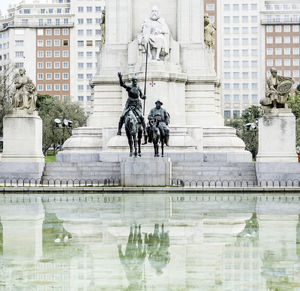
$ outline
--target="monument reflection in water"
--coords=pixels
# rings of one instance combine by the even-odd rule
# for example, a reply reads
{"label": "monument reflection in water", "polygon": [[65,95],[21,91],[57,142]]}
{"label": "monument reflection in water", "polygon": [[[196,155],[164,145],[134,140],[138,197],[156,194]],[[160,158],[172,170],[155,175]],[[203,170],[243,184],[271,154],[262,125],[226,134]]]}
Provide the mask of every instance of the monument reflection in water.
{"label": "monument reflection in water", "polygon": [[153,195],[79,195],[62,195],[27,196],[21,197],[10,195],[0,198],[0,290],[231,290],[298,290],[300,283],[300,219],[300,198],[290,194],[286,196],[228,195]]}

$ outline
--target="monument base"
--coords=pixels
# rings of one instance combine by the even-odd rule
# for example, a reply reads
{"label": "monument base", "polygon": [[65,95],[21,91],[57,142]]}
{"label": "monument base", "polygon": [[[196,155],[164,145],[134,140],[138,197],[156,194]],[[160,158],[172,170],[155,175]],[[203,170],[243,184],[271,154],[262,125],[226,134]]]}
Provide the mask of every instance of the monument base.
{"label": "monument base", "polygon": [[168,158],[131,158],[124,159],[121,163],[121,180],[123,186],[166,186],[171,184],[171,168],[172,170],[171,160]]}
{"label": "monument base", "polygon": [[36,179],[41,177],[44,166],[44,157],[42,151],[42,121],[41,119],[36,111],[30,114],[23,110],[15,109],[12,113],[5,116],[3,122],[3,152],[0,167],[0,177],[7,178],[32,178]]}
{"label": "monument base", "polygon": [[291,113],[290,109],[274,109],[269,113],[262,117],[259,121],[259,149],[257,157],[257,162],[260,163],[268,162],[273,163],[297,163],[296,144],[296,127],[295,116]]}

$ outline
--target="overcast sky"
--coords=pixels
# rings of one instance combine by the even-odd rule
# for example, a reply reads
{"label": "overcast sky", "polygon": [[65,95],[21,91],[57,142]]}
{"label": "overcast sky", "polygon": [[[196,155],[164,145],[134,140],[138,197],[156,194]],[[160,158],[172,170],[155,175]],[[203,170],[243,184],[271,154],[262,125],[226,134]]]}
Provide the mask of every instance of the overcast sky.
{"label": "overcast sky", "polygon": [[0,0],[0,9],[2,13],[2,15],[5,15],[7,11],[9,5],[12,4],[12,5],[20,2],[22,0]]}

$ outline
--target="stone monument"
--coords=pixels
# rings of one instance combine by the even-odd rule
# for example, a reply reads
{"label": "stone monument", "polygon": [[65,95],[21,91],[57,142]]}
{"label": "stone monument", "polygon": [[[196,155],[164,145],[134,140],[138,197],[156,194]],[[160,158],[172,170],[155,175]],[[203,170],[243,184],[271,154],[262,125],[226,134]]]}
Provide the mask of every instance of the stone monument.
{"label": "stone monument", "polygon": [[15,82],[15,91],[12,100],[12,111],[4,117],[3,124],[3,152],[0,167],[0,176],[7,178],[14,178],[18,177],[23,178],[40,178],[42,174],[44,166],[44,157],[42,151],[42,121],[36,110],[37,91],[35,86],[30,78],[26,74],[25,69],[21,68]]}
{"label": "stone monument", "polygon": [[[87,127],[73,130],[73,135],[64,145],[64,151],[57,156],[57,161],[72,162],[94,161],[98,155],[97,161],[120,161],[128,156],[126,136],[117,136],[116,131],[118,122],[127,98],[127,93],[119,87],[119,82],[116,73],[121,71],[126,81],[135,76],[147,86],[146,113],[158,98],[162,101],[170,114],[174,119],[170,127],[171,138],[166,153],[173,161],[198,161],[251,162],[251,154],[245,150],[244,142],[236,136],[235,129],[224,126],[220,93],[220,83],[214,69],[214,52],[208,39],[208,34],[213,35],[213,24],[204,27],[204,7],[203,0],[167,0],[159,2],[152,0],[107,0],[105,16],[105,42],[100,51],[100,57],[98,71],[92,82],[93,92],[93,114],[89,117]],[[147,152],[152,155],[152,145],[143,146],[143,152]],[[146,60],[148,54],[148,77],[145,83]]]}
{"label": "stone monument", "polygon": [[[295,80],[289,77],[278,76],[277,69],[273,68],[270,70],[271,76],[267,79],[266,86],[266,93],[264,98],[262,98],[260,102],[264,111],[264,115],[259,121],[259,148],[257,158],[257,173],[259,179],[274,180],[274,179],[283,180],[299,178],[300,168],[297,163],[296,144],[296,122],[295,117],[287,105],[288,98]],[[292,175],[294,171],[295,176]]]}

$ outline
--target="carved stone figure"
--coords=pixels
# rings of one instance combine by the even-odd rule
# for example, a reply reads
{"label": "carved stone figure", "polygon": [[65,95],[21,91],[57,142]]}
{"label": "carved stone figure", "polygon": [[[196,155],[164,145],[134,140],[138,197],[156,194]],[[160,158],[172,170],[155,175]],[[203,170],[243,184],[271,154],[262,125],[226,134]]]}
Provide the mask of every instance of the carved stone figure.
{"label": "carved stone figure", "polygon": [[[163,137],[162,141],[162,147],[164,142],[168,147],[169,137],[169,129],[168,125],[170,121],[170,117],[168,112],[160,106],[164,104],[159,100],[158,99],[155,103],[156,106],[152,109],[151,110],[148,116],[149,121],[150,125],[152,123],[150,122],[152,119],[156,120],[156,124],[158,129],[159,129],[161,137]],[[152,141],[150,136],[149,142],[153,142]],[[148,133],[150,131],[151,127],[148,129]],[[163,154],[163,148],[162,150],[162,156]],[[155,156],[158,156],[158,152],[157,155]]]}
{"label": "carved stone figure", "polygon": [[294,83],[294,80],[290,77],[279,76],[277,72],[277,69],[273,68],[271,68],[270,73],[271,71],[271,75],[267,81],[267,85],[265,98],[261,99],[261,101],[260,102],[263,108],[284,108],[287,106],[286,104],[288,100],[289,94],[291,90]]}
{"label": "carved stone figure", "polygon": [[150,18],[145,20],[143,24],[141,29],[141,33],[138,37],[138,42],[141,50],[146,52],[148,44],[148,54],[149,58],[158,60],[159,61],[164,60],[169,53],[170,33],[168,26],[163,18],[161,18],[158,8],[154,6],[150,14]]}
{"label": "carved stone figure", "polygon": [[210,48],[212,48],[215,43],[214,36],[214,32],[215,34],[216,29],[215,25],[211,22],[208,14],[205,14],[204,19],[204,41],[206,45]]}
{"label": "carved stone figure", "polygon": [[101,43],[100,47],[102,48],[105,43],[106,33],[105,29],[106,30],[105,24],[106,26],[105,20],[106,22],[105,17],[105,10],[102,10],[101,19],[100,28],[101,26]]}
{"label": "carved stone figure", "polygon": [[36,108],[37,92],[36,88],[32,81],[29,77],[25,75],[26,71],[24,68],[20,68],[19,71],[19,76],[16,78],[15,83],[15,92],[13,96],[13,103],[12,101],[13,108],[19,109],[26,110],[29,112],[27,113],[32,113]]}

